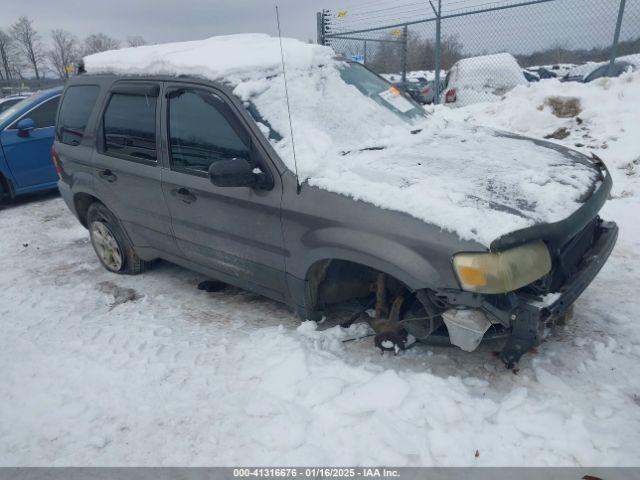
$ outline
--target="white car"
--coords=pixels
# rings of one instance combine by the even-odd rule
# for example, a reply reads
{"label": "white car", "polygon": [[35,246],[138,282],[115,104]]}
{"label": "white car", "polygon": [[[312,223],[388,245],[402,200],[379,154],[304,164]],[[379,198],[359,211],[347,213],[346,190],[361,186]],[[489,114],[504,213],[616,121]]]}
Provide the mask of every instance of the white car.
{"label": "white car", "polygon": [[522,69],[514,57],[507,53],[495,54],[462,59],[455,63],[448,72],[442,92],[441,103],[459,106],[463,106],[474,103],[488,101],[497,101],[507,92],[519,85],[528,85]]}

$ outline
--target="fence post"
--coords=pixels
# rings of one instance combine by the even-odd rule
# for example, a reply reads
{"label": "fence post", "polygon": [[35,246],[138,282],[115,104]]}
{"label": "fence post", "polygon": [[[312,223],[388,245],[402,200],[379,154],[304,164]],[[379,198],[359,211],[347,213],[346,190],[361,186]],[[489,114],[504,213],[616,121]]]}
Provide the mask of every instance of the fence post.
{"label": "fence post", "polygon": [[620,0],[619,10],[617,20],[616,27],[614,35],[613,43],[611,47],[610,58],[607,75],[611,75],[614,66],[617,50],[619,39],[623,16],[625,8],[625,4],[626,0]]}
{"label": "fence post", "polygon": [[364,40],[363,63],[365,66],[367,63],[367,40]]}
{"label": "fence post", "polygon": [[436,31],[435,54],[435,75],[434,84],[435,90],[434,103],[439,105],[440,101],[440,80],[441,58],[441,0],[438,0],[438,6],[436,20]]}
{"label": "fence post", "polygon": [[323,16],[321,12],[317,12],[316,14],[317,26],[317,44],[322,45],[324,44],[323,35],[324,28],[323,23]]}
{"label": "fence post", "polygon": [[402,47],[401,45],[402,51],[402,82],[404,83],[406,82],[407,66],[407,59],[408,37],[408,25],[404,25],[402,33]]}

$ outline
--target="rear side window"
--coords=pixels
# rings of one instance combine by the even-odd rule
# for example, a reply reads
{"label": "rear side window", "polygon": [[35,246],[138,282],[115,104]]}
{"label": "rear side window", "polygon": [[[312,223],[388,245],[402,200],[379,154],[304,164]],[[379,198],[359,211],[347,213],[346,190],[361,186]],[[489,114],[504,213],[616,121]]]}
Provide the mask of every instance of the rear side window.
{"label": "rear side window", "polygon": [[[21,118],[29,118],[33,120],[35,129],[42,128],[53,127],[55,123],[55,119],[58,107],[60,96],[56,96],[56,97],[49,99],[21,117]],[[16,129],[17,127],[17,121],[9,128]]]}
{"label": "rear side window", "polygon": [[96,102],[99,92],[99,87],[94,85],[82,85],[78,86],[71,86],[66,90],[58,118],[56,136],[57,140],[63,143],[71,145],[76,145],[80,143],[87,125],[88,120]]}
{"label": "rear side window", "polygon": [[144,162],[149,161],[155,162],[157,158],[156,147],[156,111],[157,97],[152,96],[121,93],[113,93],[103,116],[104,140],[104,153],[124,159]]}

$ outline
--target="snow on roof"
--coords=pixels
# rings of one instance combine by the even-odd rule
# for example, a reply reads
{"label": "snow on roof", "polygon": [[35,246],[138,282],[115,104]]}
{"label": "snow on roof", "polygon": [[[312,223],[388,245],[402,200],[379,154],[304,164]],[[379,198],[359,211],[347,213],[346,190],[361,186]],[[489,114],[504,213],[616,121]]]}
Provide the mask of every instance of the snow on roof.
{"label": "snow on roof", "polygon": [[518,85],[527,83],[522,70],[517,61],[510,53],[499,53],[497,54],[480,56],[462,59],[457,62],[451,70],[452,74],[451,83],[458,88],[489,88],[494,89],[502,87],[512,88]]}
{"label": "snow on roof", "polygon": [[622,61],[627,62],[633,65],[638,68],[640,68],[640,53],[636,54],[632,54],[619,57],[616,58],[616,61]]}
{"label": "snow on roof", "polygon": [[[106,51],[84,57],[85,70],[89,73],[111,73],[127,75],[144,74],[169,75],[187,75],[207,78],[213,80],[253,77],[258,73],[265,75],[281,71],[281,59],[279,39],[265,34],[236,34],[238,35],[218,36],[202,40],[135,47]],[[328,47],[305,43],[291,38],[283,38],[282,43],[288,70],[307,69],[313,64],[320,64],[329,61],[334,54],[333,50]]]}
{"label": "snow on roof", "polygon": [[[598,68],[609,63],[608,61],[604,62],[596,62],[590,61],[583,64],[576,66],[568,72],[568,77],[582,77],[583,79],[593,72]],[[616,57],[616,62],[626,62],[632,65],[637,68],[640,68],[640,54],[632,54],[623,56]]]}
{"label": "snow on roof", "polygon": [[592,62],[590,61],[586,63],[576,66],[568,72],[568,77],[582,77],[584,78],[600,66],[604,64],[603,62]]}

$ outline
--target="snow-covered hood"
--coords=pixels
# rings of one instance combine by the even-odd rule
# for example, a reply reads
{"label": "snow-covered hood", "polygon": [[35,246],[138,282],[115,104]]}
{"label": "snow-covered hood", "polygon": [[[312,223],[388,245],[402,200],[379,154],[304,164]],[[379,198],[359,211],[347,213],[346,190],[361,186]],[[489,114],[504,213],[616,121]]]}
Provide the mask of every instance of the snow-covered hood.
{"label": "snow-covered hood", "polygon": [[477,241],[486,246],[502,235],[538,224],[556,222],[564,219],[576,211],[593,192],[600,175],[596,165],[582,154],[556,145],[485,128],[456,124],[450,124],[427,128],[418,133],[381,141],[367,148],[344,152],[339,161],[308,179],[309,184],[374,204],[380,207],[405,212],[419,219],[456,233],[463,239]]}

